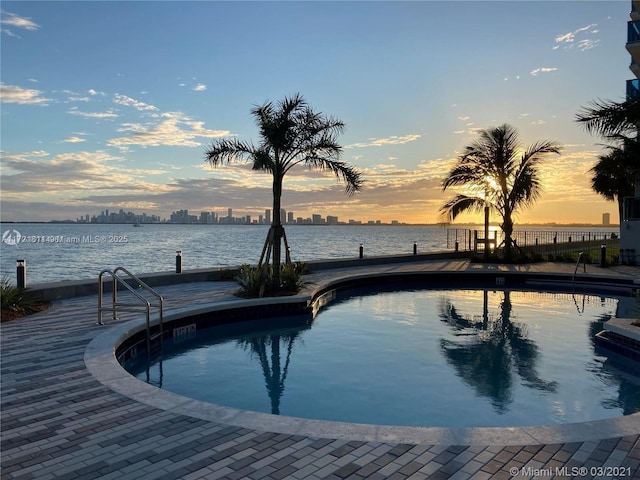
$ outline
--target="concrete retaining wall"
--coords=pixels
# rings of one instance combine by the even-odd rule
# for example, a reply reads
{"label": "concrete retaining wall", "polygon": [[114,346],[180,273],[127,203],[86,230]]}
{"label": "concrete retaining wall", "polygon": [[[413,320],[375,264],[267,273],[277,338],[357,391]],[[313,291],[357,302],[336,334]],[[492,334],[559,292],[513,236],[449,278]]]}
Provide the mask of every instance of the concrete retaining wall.
{"label": "concrete retaining wall", "polygon": [[[435,260],[468,258],[471,254],[467,252],[445,252],[441,253],[427,253],[412,255],[385,256],[344,259],[331,259],[306,262],[312,272],[321,270],[386,264]],[[140,274],[132,272],[151,287],[183,283],[230,280],[239,268],[223,269],[217,268],[215,269],[201,269],[184,271],[180,273],[170,272],[161,272]],[[98,276],[92,280],[63,281],[39,284],[31,286],[27,285],[27,290],[32,296],[41,301],[49,301],[87,295],[94,295],[98,293]],[[111,276],[104,276],[104,292],[111,292]]]}

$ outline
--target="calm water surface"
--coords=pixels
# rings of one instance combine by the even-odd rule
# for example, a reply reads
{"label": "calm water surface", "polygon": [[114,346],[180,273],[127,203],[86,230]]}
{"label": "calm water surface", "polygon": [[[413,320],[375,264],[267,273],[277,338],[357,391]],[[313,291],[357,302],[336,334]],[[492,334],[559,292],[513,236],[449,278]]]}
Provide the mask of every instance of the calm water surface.
{"label": "calm water surface", "polygon": [[[22,242],[11,246],[6,240],[0,243],[0,273],[15,282],[17,258],[27,260],[28,285],[52,281],[96,278],[102,269],[123,266],[136,274],[165,271],[174,271],[176,250],[182,250],[184,270],[200,268],[226,267],[258,262],[269,226],[146,224],[139,228],[124,224],[10,224],[1,224],[3,238],[20,234]],[[438,226],[286,226],[293,260],[305,261],[338,258],[353,258],[359,256],[359,243],[363,243],[365,256],[408,254],[413,252],[413,243],[417,242],[419,252],[434,252],[447,250],[447,229]],[[610,232],[610,229],[590,228],[594,231]]]}
{"label": "calm water surface", "polygon": [[161,361],[128,365],[128,370],[154,385],[197,399],[238,408],[291,416],[352,422],[412,426],[467,426],[491,427],[570,423],[615,417],[640,411],[640,371],[635,363],[618,364],[594,347],[594,336],[614,314],[619,300],[588,295],[495,290],[413,290],[362,295],[362,291],[353,291],[321,312],[312,324],[303,322],[295,328],[265,331],[265,323],[248,332],[209,329],[199,333],[196,338],[176,345],[166,345]]}
{"label": "calm water surface", "polygon": [[[269,226],[145,224],[141,227],[118,224],[109,225],[57,224],[2,224],[3,235],[12,230],[17,231],[24,240],[16,245],[1,244],[1,275],[8,274],[11,281],[15,280],[17,259],[27,259],[28,284],[75,279],[96,278],[102,269],[124,266],[135,274],[175,270],[176,250],[182,250],[184,270],[204,268],[236,266],[246,263],[257,264]],[[358,257],[360,243],[364,244],[366,256],[412,253],[413,243],[418,241],[420,252],[443,251],[446,247],[446,229],[439,227],[343,226],[288,226],[286,232],[293,259],[304,261],[334,258]]]}

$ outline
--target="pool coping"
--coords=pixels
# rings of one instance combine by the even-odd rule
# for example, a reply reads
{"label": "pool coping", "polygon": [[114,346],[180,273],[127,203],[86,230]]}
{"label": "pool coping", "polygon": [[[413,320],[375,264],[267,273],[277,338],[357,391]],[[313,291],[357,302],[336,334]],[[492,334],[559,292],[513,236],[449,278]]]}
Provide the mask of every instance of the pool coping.
{"label": "pool coping", "polygon": [[[461,427],[457,428],[389,426],[329,421],[275,415],[233,408],[200,401],[154,387],[132,376],[121,366],[116,357],[117,347],[128,338],[146,327],[144,316],[113,327],[95,337],[85,349],[84,364],[93,377],[106,387],[136,401],[159,409],[208,421],[257,430],[321,438],[394,443],[443,445],[526,445],[592,441],[640,434],[640,413],[602,420],[558,425],[547,425],[520,427]],[[323,293],[348,283],[374,280],[390,274],[347,274],[329,279],[302,295],[256,299],[225,300],[171,310],[164,315],[165,323],[189,315],[217,310],[270,305],[281,303],[305,302],[309,305]],[[542,277],[531,272],[497,272],[491,274],[495,276]],[[566,284],[566,274],[544,273],[552,285],[555,280],[561,286]],[[583,279],[593,281],[595,285],[607,285],[607,278],[582,275]],[[396,271],[393,276],[431,275],[424,272]],[[474,272],[457,273],[457,275],[475,277]]]}

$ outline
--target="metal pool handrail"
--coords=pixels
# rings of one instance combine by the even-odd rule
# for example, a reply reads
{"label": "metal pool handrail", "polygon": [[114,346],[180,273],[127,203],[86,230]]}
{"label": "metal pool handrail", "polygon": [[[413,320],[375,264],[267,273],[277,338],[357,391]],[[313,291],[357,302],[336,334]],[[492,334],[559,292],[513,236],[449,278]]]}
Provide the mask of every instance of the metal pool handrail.
{"label": "metal pool handrail", "polygon": [[[143,281],[123,267],[118,267],[113,270],[106,269],[100,272],[98,282],[98,325],[104,325],[102,315],[104,310],[111,310],[113,315],[113,320],[117,320],[117,310],[136,311],[143,307],[146,313],[147,348],[147,352],[150,352],[150,341],[156,338],[160,338],[161,346],[163,341],[163,297]],[[148,299],[135,290],[131,285],[118,275],[118,272],[122,272],[129,276],[135,282],[158,299],[159,317],[159,332],[152,337],[150,323],[150,314],[151,304]],[[103,307],[103,277],[106,273],[112,277],[112,307]],[[118,284],[122,285],[131,293],[142,302],[142,305],[135,303],[118,303],[117,298]]]}
{"label": "metal pool handrail", "polygon": [[575,280],[575,278],[579,265],[582,260],[583,263],[583,273],[586,273],[586,259],[584,253],[585,252],[579,252],[578,258],[572,278],[572,287]]}

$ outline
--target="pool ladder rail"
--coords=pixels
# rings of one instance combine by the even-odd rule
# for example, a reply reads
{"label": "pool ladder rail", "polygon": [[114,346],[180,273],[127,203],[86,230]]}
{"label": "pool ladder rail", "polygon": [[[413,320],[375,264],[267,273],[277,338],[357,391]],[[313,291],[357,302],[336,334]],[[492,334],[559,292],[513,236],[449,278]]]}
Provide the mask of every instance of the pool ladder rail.
{"label": "pool ladder rail", "polygon": [[[101,271],[99,275],[98,284],[98,325],[104,325],[103,316],[104,311],[111,311],[113,320],[118,321],[117,312],[120,311],[139,312],[143,308],[146,314],[147,352],[151,352],[151,342],[159,337],[161,348],[163,340],[163,297],[152,288],[136,276],[123,267],[118,267],[114,270],[106,269]],[[112,306],[103,306],[103,294],[104,290],[103,279],[104,275],[112,277]],[[123,286],[135,297],[141,302],[139,303],[118,303],[118,288],[119,284]],[[151,309],[152,306],[157,306],[159,311],[158,331],[152,334],[150,321]],[[132,282],[139,287],[143,289],[157,299],[157,305],[152,305],[148,298],[142,294],[130,284]],[[118,274],[121,272],[126,274],[128,279],[123,278]]]}
{"label": "pool ladder rail", "polygon": [[579,266],[582,261],[583,265],[583,273],[586,273],[586,257],[584,253],[585,252],[580,252],[578,256],[578,257],[574,271],[572,278],[572,286],[574,285],[575,281],[576,274],[578,270]]}

